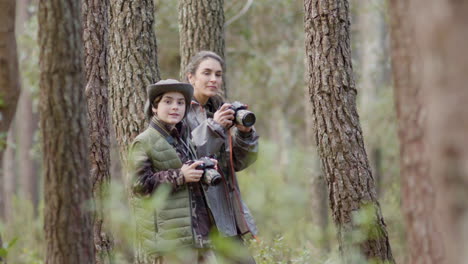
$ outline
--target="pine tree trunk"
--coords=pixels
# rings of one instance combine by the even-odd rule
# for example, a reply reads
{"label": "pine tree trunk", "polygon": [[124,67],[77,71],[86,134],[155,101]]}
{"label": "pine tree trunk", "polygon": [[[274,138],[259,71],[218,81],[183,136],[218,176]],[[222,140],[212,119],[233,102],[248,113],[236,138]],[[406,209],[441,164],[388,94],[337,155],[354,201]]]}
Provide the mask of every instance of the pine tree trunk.
{"label": "pine tree trunk", "polygon": [[[367,120],[373,119],[370,116],[374,115],[376,102],[378,99],[378,90],[388,89],[389,85],[385,81],[384,77],[386,65],[385,52],[388,47],[385,42],[387,33],[385,23],[385,14],[379,7],[383,5],[385,0],[373,0],[363,1],[357,0],[358,24],[357,22],[359,40],[361,53],[359,54],[360,70],[356,71],[362,76],[358,78],[359,96],[358,109]],[[381,150],[377,140],[366,141],[366,149],[370,150],[368,156],[374,177],[377,194],[379,197],[382,183],[382,174],[379,167],[380,159],[379,154]],[[363,122],[362,127],[364,137],[370,137],[372,130],[372,122]]]}
{"label": "pine tree trunk", "polygon": [[429,174],[429,169],[426,126],[427,118],[427,104],[424,103],[423,90],[418,64],[419,50],[414,44],[414,30],[411,19],[410,2],[405,0],[390,0],[392,45],[392,58],[395,92],[400,144],[400,166],[402,197],[402,208],[405,219],[408,251],[408,263],[415,264],[422,264],[441,263],[443,255],[443,245],[440,240],[440,232],[436,228],[432,217],[435,204],[435,185]]}
{"label": "pine tree trunk", "polygon": [[[14,116],[15,111],[20,92],[17,52],[15,35],[14,31],[15,27],[15,14],[16,0],[2,0],[0,3],[0,167],[3,164],[3,156],[6,146],[7,133]],[[4,202],[2,199],[2,195],[0,195],[0,218],[2,218],[4,213]],[[3,170],[0,168],[0,189],[2,189],[3,179]]]}
{"label": "pine tree trunk", "polygon": [[121,160],[125,161],[129,145],[136,136],[146,128],[145,123],[144,106],[146,98],[146,87],[150,84],[157,82],[160,78],[157,57],[156,37],[153,30],[154,24],[154,6],[152,0],[137,0],[135,1],[111,1],[109,19],[109,50],[108,54],[109,72],[109,86],[110,108],[112,115],[112,122],[120,149]]}
{"label": "pine tree trunk", "polygon": [[[31,91],[30,87],[26,87],[22,84],[20,99],[19,97],[18,108],[15,120],[17,128],[18,140],[17,150],[18,154],[18,160],[21,166],[18,166],[18,171],[19,181],[18,192],[21,197],[31,202],[35,214],[37,214],[37,208],[39,200],[39,173],[37,161],[32,155],[32,150],[34,146],[34,135],[38,128],[38,115],[33,112],[33,104]],[[29,8],[31,0],[17,0],[16,34],[19,36],[23,34],[25,26],[29,21],[30,17]]]}
{"label": "pine tree trunk", "polygon": [[[314,154],[313,161],[309,163],[310,167],[306,170],[312,172],[310,176],[310,188],[309,194],[312,213],[312,222],[317,228],[320,233],[320,239],[323,243],[322,247],[326,253],[330,251],[330,243],[327,232],[328,228],[329,216],[327,200],[327,186],[325,182],[325,178],[320,166],[320,162],[318,156]],[[306,146],[306,150],[311,156],[313,152],[316,153],[316,142],[314,142],[314,127],[313,120],[309,117],[313,114],[312,106],[307,99],[305,107],[306,111],[305,117],[306,127],[306,137],[305,142]],[[308,89],[305,94],[306,99],[308,96]]]}
{"label": "pine tree trunk", "polygon": [[468,258],[468,127],[468,110],[466,106],[468,99],[468,58],[464,52],[468,38],[468,3],[464,1],[418,1],[411,1],[410,16],[414,25],[415,45],[420,52],[418,68],[420,69],[421,86],[427,108],[427,151],[429,158],[430,174],[434,183],[435,203],[433,221],[440,232],[438,238],[445,251],[443,260],[437,263],[448,264],[466,263]]}
{"label": "pine tree trunk", "polygon": [[109,133],[108,88],[107,52],[108,48],[108,14],[109,0],[101,1],[86,0],[82,2],[84,24],[83,33],[83,38],[85,50],[86,91],[88,110],[88,124],[90,139],[90,151],[91,179],[93,190],[93,194],[96,205],[94,220],[94,245],[97,264],[111,263],[112,241],[107,229],[107,222],[104,216],[110,214],[105,214],[103,204],[107,196],[107,189],[110,183],[110,142]]}
{"label": "pine tree trunk", "polygon": [[[4,142],[7,130],[8,131],[10,124],[13,119],[19,97],[20,91],[16,40],[15,33],[15,12],[16,4],[15,0],[2,0],[0,3],[0,122],[0,133],[2,133],[0,140]],[[3,144],[0,144],[0,149],[4,150]]]}
{"label": "pine tree trunk", "polygon": [[[352,263],[353,250],[357,247],[361,254],[368,259],[374,259],[379,263],[383,262],[394,263],[385,223],[376,196],[374,181],[367,157],[356,107],[356,92],[351,62],[349,29],[350,25],[348,0],[329,0],[325,1],[311,0],[304,0],[305,16],[306,51],[308,63],[308,82],[310,98],[313,108],[314,133],[328,186],[330,203],[333,218],[337,228],[340,247],[345,263]],[[370,222],[364,225],[357,223],[353,217],[354,213],[365,208],[369,209]],[[353,241],[351,233],[359,229],[367,237],[362,241]]]}
{"label": "pine tree trunk", "polygon": [[181,72],[181,79],[184,79],[183,73],[185,72],[185,68],[192,57],[201,50],[209,50],[214,52],[223,58],[225,58],[225,52],[224,25],[225,21],[224,12],[224,0],[179,0],[179,34],[180,38]]}
{"label": "pine tree trunk", "polygon": [[31,94],[27,86],[22,89],[22,90],[18,106],[18,110],[16,116],[16,122],[18,138],[17,150],[18,154],[18,163],[21,165],[17,167],[20,184],[19,185],[19,192],[23,199],[29,200],[32,204],[35,212],[36,212],[39,196],[39,176],[37,160],[32,155],[32,150],[34,146],[34,136],[38,126],[38,116],[33,112],[32,105],[33,104]]}
{"label": "pine tree trunk", "polygon": [[4,181],[3,189],[1,194],[4,198],[4,218],[6,222],[10,222],[12,218],[14,211],[13,201],[16,194],[17,179],[15,159],[16,149],[15,126],[14,121],[9,128],[7,139],[7,147],[4,153],[3,165]]}
{"label": "pine tree trunk", "polygon": [[39,28],[40,62],[40,104],[44,175],[44,197],[45,201],[44,218],[46,253],[46,264],[71,264],[94,263],[92,216],[91,207],[92,191],[89,175],[88,130],[86,116],[86,102],[84,92],[84,85],[81,16],[81,2],[66,0],[44,0],[39,2],[38,14]]}

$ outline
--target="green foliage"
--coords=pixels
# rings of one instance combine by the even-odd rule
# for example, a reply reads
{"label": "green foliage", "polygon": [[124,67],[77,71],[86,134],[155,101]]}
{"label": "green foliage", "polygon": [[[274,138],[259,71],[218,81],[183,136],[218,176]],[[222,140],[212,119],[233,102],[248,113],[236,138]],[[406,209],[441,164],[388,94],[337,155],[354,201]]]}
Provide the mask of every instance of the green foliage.
{"label": "green foliage", "polygon": [[[4,97],[3,93],[0,93],[0,109],[4,107],[5,105]],[[0,117],[1,119],[1,115]]]}
{"label": "green foliage", "polygon": [[0,245],[0,257],[3,258],[7,258],[8,254],[8,250],[15,245],[18,240],[18,239],[16,236],[14,239],[9,242],[4,242],[3,245]]}
{"label": "green foliage", "polygon": [[4,250],[6,247],[8,251],[7,263],[24,264],[42,264],[44,253],[44,243],[43,224],[42,205],[39,209],[40,215],[35,215],[32,203],[19,196],[13,196],[13,204],[14,212],[8,222],[4,223],[0,223],[0,233],[2,233],[6,241],[11,241],[9,247],[3,246]]}
{"label": "green foliage", "polygon": [[8,133],[6,132],[0,132],[0,150],[2,151],[6,148],[7,138]]}

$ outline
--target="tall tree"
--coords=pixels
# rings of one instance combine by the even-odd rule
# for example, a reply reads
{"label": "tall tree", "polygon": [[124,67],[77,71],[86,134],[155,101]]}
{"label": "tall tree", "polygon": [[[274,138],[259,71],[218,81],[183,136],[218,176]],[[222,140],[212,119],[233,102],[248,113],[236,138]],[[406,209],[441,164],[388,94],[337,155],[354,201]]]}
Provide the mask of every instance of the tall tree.
{"label": "tall tree", "polygon": [[[310,98],[313,108],[314,133],[326,179],[328,185],[330,204],[334,221],[337,226],[338,238],[342,255],[346,263],[352,262],[350,257],[353,253],[354,246],[358,246],[362,255],[369,259],[374,259],[381,264],[383,261],[394,262],[384,220],[376,196],[374,181],[367,157],[356,107],[356,91],[352,69],[350,47],[350,33],[349,5],[347,0],[304,0],[305,15],[304,24],[306,39],[306,49],[308,68],[308,83]],[[368,208],[371,222],[361,227],[352,214],[364,208]],[[367,236],[363,241],[352,241],[352,232],[358,229]]]}
{"label": "tall tree", "polygon": [[44,216],[44,224],[46,245],[46,258],[45,263],[52,264],[67,263],[71,264],[94,263],[94,253],[92,239],[93,232],[92,228],[90,204],[92,193],[89,175],[88,130],[86,119],[86,102],[84,92],[83,57],[81,18],[81,1],[44,0],[39,2],[38,14],[39,28],[40,62],[40,104],[44,175],[44,197],[45,201]]}
{"label": "tall tree", "polygon": [[444,245],[440,239],[440,233],[436,228],[432,215],[434,210],[436,188],[429,172],[429,168],[426,125],[427,121],[427,106],[424,102],[422,79],[419,72],[418,59],[421,55],[418,47],[415,46],[415,29],[411,19],[413,13],[410,9],[410,2],[403,0],[391,0],[390,4],[392,45],[392,63],[397,115],[399,126],[398,133],[400,144],[400,168],[402,195],[402,206],[406,227],[408,251],[408,263],[420,264],[442,263]]}
{"label": "tall tree", "polygon": [[427,151],[431,177],[434,184],[435,206],[433,210],[432,220],[440,234],[438,238],[444,250],[443,255],[444,259],[438,263],[448,264],[466,263],[468,256],[468,140],[468,111],[465,105],[468,99],[468,92],[466,88],[468,80],[468,58],[463,53],[468,41],[468,16],[468,3],[464,1],[418,1],[411,1],[410,16],[414,25],[415,45],[419,49],[418,65],[421,89],[427,109]]}
{"label": "tall tree", "polygon": [[108,32],[108,16],[109,0],[100,1],[86,0],[82,4],[83,12],[83,38],[85,50],[86,91],[88,110],[88,124],[90,139],[90,152],[91,178],[94,198],[96,205],[94,220],[94,244],[96,256],[96,263],[111,263],[111,258],[112,243],[106,222],[104,208],[103,204],[107,196],[107,189],[110,183],[110,135],[109,131],[110,127],[108,105],[108,72],[107,68]]}
{"label": "tall tree", "polygon": [[[15,16],[16,0],[0,0],[0,167],[3,162],[3,154],[5,147],[8,129],[16,111],[16,107],[20,92],[20,88],[18,66],[16,39],[14,31],[15,29]],[[0,194],[0,216],[2,216],[4,211],[4,203]],[[0,184],[2,184],[3,173],[0,169]]]}
{"label": "tall tree", "polygon": [[363,133],[369,140],[366,141],[366,147],[373,172],[377,194],[380,195],[382,180],[382,174],[380,164],[381,161],[382,143],[378,135],[372,134],[372,129],[376,127],[374,120],[371,116],[375,116],[375,106],[378,99],[379,91],[391,88],[385,75],[388,73],[386,60],[388,47],[386,43],[388,32],[385,19],[385,13],[383,7],[386,0],[376,0],[362,1],[356,0],[355,3],[357,7],[356,10],[358,34],[357,34],[359,45],[361,51],[359,55],[359,71],[360,76],[357,83],[360,89],[358,107],[364,117],[369,122],[363,122],[362,127]]}
{"label": "tall tree", "polygon": [[110,107],[112,114],[112,124],[115,130],[115,134],[120,147],[122,160],[124,161],[131,141],[145,128],[144,104],[146,99],[146,87],[150,84],[157,82],[160,78],[157,57],[157,50],[156,37],[154,31],[154,5],[152,0],[137,0],[135,1],[111,1],[109,19],[109,50],[108,54],[109,72],[109,87]]}
{"label": "tall tree", "polygon": [[[22,198],[32,203],[33,208],[35,213],[37,213],[37,207],[39,200],[39,177],[38,162],[31,153],[34,146],[34,137],[38,127],[38,115],[33,110],[33,104],[32,87],[29,87],[27,80],[23,76],[21,78],[21,94],[18,103],[17,113],[15,117],[15,121],[17,129],[17,135],[18,141],[17,146],[18,160],[22,162],[17,168],[19,178],[18,191]],[[16,35],[20,38],[27,34],[26,27],[30,21],[31,14],[30,9],[32,0],[17,0]],[[20,65],[26,61],[30,61],[30,57],[23,53],[21,57]]]}
{"label": "tall tree", "polygon": [[224,28],[225,19],[224,12],[224,0],[203,0],[199,1],[191,0],[179,0],[179,35],[180,39],[181,73],[181,79],[185,79],[182,75],[185,71],[185,68],[192,57],[198,52],[202,50],[209,50],[215,52],[223,58],[225,58],[224,53],[225,49]]}
{"label": "tall tree", "polygon": [[7,139],[7,147],[4,153],[3,164],[3,177],[4,175],[3,183],[3,187],[1,195],[3,195],[4,205],[4,218],[5,222],[11,221],[14,212],[13,207],[13,199],[16,194],[17,180],[17,173],[15,161],[16,147],[16,140],[15,136],[16,130],[13,122],[8,132]]}
{"label": "tall tree", "polygon": [[[329,217],[327,195],[327,187],[324,174],[320,168],[320,162],[318,156],[314,155],[312,159],[314,161],[308,163],[307,171],[310,172],[310,181],[309,194],[313,219],[312,217],[311,221],[317,228],[317,232],[320,232],[320,239],[323,243],[322,247],[326,253],[330,250],[330,242],[328,238],[328,227]],[[305,116],[306,122],[306,138],[305,143],[307,152],[310,157],[312,153],[316,153],[316,143],[314,140],[313,120],[309,116],[313,114],[312,106],[307,98],[308,96],[308,89],[303,96],[306,100],[305,104],[306,112]]]}

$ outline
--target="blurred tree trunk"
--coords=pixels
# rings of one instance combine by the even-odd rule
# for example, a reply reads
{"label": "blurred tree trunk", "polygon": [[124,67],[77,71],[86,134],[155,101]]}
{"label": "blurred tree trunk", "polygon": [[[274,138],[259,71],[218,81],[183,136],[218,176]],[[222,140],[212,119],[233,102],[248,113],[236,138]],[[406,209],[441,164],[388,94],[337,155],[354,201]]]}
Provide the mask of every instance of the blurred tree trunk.
{"label": "blurred tree trunk", "polygon": [[[15,29],[15,10],[16,4],[15,0],[0,0],[0,122],[0,166],[3,166],[3,156],[6,146],[7,133],[14,116],[20,92],[16,39],[14,31]],[[4,202],[2,199],[2,195],[0,195],[0,218],[3,217],[4,211]],[[0,189],[2,189],[3,179],[3,172],[0,168]]]}
{"label": "blurred tree trunk", "polygon": [[441,263],[442,259],[443,244],[440,238],[440,233],[435,228],[435,224],[432,216],[435,204],[435,185],[429,174],[429,168],[426,128],[427,106],[424,102],[422,80],[419,71],[418,58],[420,54],[419,49],[415,44],[415,29],[412,24],[411,17],[414,13],[420,15],[419,10],[413,13],[410,9],[410,2],[405,0],[391,0],[390,4],[392,45],[392,58],[395,92],[400,144],[400,162],[402,197],[402,208],[405,219],[408,250],[408,263],[415,264],[422,264]]}
{"label": "blurred tree trunk", "polygon": [[[6,259],[5,259],[0,256],[0,263],[3,264],[7,264]],[[0,235],[0,248],[2,248],[3,242],[1,232]]]}
{"label": "blurred tree trunk", "polygon": [[110,143],[109,132],[108,89],[107,51],[108,49],[108,15],[109,1],[107,0],[97,2],[93,0],[84,0],[82,5],[83,11],[83,35],[85,62],[86,84],[85,88],[88,108],[88,124],[90,139],[90,155],[89,159],[91,167],[90,176],[93,189],[93,195],[96,205],[94,216],[94,245],[97,264],[111,263],[112,240],[108,230],[107,221],[105,217],[104,203],[107,196],[107,192],[110,182]]}
{"label": "blurred tree trunk", "polygon": [[15,25],[16,30],[15,30],[17,35],[19,35],[23,32],[25,25],[26,22],[30,17],[29,7],[32,1],[33,0],[17,0],[16,17],[16,27]]}
{"label": "blurred tree trunk", "polygon": [[18,106],[18,110],[16,116],[16,122],[18,138],[17,150],[18,154],[18,174],[20,183],[19,188],[22,199],[26,199],[32,203],[34,211],[36,212],[39,198],[39,175],[37,162],[32,155],[32,150],[34,146],[34,135],[37,130],[38,116],[33,112],[32,105],[32,97],[28,87],[23,87],[22,90]]}
{"label": "blurred tree trunk", "polygon": [[[351,62],[349,28],[350,24],[349,15],[349,5],[347,0],[329,0],[325,1],[311,0],[304,0],[305,16],[304,24],[306,36],[306,50],[308,62],[308,82],[310,98],[313,108],[314,133],[328,186],[330,203],[334,221],[337,226],[340,247],[345,263],[353,263],[352,257],[354,248],[359,246],[360,253],[368,259],[374,259],[379,263],[394,263],[385,223],[376,196],[374,181],[367,157],[356,107],[356,91]],[[358,223],[352,216],[361,209],[367,209],[370,222],[366,223]],[[351,232],[359,230],[365,235],[365,239],[360,241],[353,241]]]}
{"label": "blurred tree trunk", "polygon": [[468,110],[466,106],[468,99],[468,59],[464,51],[468,42],[468,1],[437,1],[433,0],[425,1],[411,1],[410,16],[414,24],[415,44],[419,51],[419,64],[422,92],[425,97],[428,117],[426,129],[427,133],[427,151],[430,168],[430,174],[434,183],[435,203],[433,221],[440,232],[438,239],[445,250],[443,261],[437,262],[444,264],[466,263],[468,258],[468,120]]}
{"label": "blurred tree trunk", "polygon": [[134,1],[111,1],[109,19],[109,50],[108,54],[109,72],[109,86],[110,108],[112,115],[112,122],[120,149],[121,161],[125,161],[129,145],[136,136],[146,128],[145,123],[144,106],[146,98],[146,87],[150,84],[157,82],[160,78],[157,57],[157,50],[156,37],[154,31],[154,5],[152,0],[138,0]]}
{"label": "blurred tree trunk", "polygon": [[[31,202],[35,215],[37,212],[37,208],[39,200],[39,175],[37,162],[32,155],[32,151],[34,144],[34,136],[38,126],[38,116],[33,111],[33,107],[32,96],[30,87],[26,87],[22,84],[21,94],[19,100],[17,113],[15,118],[18,134],[18,146],[17,150],[18,154],[18,159],[21,165],[22,166],[18,166],[19,186],[19,193],[23,199],[25,199]],[[18,0],[17,4],[16,35],[19,36],[23,34],[25,26],[28,22],[30,17],[29,7],[31,3],[31,0]]]}
{"label": "blurred tree trunk", "polygon": [[10,127],[7,137],[7,147],[4,153],[3,165],[4,181],[4,187],[1,194],[4,198],[4,208],[5,212],[4,217],[5,221],[8,222],[12,220],[13,208],[13,199],[16,194],[16,185],[17,173],[15,161],[16,147],[15,128],[14,121]]}
{"label": "blurred tree trunk", "polygon": [[44,216],[44,222],[46,249],[46,264],[71,264],[94,263],[92,214],[91,209],[92,190],[89,174],[88,134],[84,88],[83,59],[81,17],[81,2],[66,0],[44,0],[39,2],[38,12],[40,56],[40,104],[44,174],[44,197],[45,201]]}
{"label": "blurred tree trunk", "polygon": [[[359,99],[359,109],[364,117],[369,121],[363,122],[362,127],[363,135],[369,138],[376,138],[376,135],[371,135],[373,122],[371,116],[375,115],[376,103],[378,99],[378,90],[383,90],[389,86],[384,75],[386,71],[384,70],[386,61],[384,55],[386,55],[385,51],[388,47],[386,41],[387,30],[385,24],[385,15],[380,8],[384,4],[385,0],[379,0],[361,1],[357,0],[356,3],[358,7],[353,10],[357,10],[358,24],[357,22],[361,54],[359,60],[361,68],[360,73],[361,77],[358,82],[358,87],[360,88]],[[380,195],[382,180],[382,173],[380,170],[380,147],[377,139],[372,140],[367,140],[365,146],[369,151],[368,156],[374,176],[377,194]]]}
{"label": "blurred tree trunk", "polygon": [[225,50],[224,27],[225,20],[224,11],[224,0],[179,0],[179,35],[180,39],[181,73],[181,80],[185,80],[184,71],[191,58],[201,50],[209,50],[214,52],[225,59]]}

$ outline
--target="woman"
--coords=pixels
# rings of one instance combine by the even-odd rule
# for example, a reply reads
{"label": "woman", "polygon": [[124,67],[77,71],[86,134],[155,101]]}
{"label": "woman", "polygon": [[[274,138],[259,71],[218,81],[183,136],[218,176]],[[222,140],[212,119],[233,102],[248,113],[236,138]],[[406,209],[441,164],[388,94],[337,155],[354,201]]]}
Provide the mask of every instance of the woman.
{"label": "woman", "polygon": [[[134,195],[132,202],[136,213],[138,252],[137,257],[141,261],[153,263],[204,263],[211,253],[208,249],[210,245],[208,234],[214,224],[211,218],[211,214],[205,201],[205,194],[200,182],[203,172],[195,168],[203,162],[199,161],[192,162],[197,156],[188,138],[189,134],[182,121],[190,107],[190,103],[193,93],[193,88],[190,84],[168,79],[160,81],[148,87],[147,91],[148,97],[145,107],[145,112],[150,124],[148,128],[136,137],[131,146],[129,153],[129,169],[133,184],[132,191]],[[156,190],[163,189],[165,185],[170,191],[163,207],[157,210],[153,205],[145,206]],[[172,258],[176,256],[184,256],[184,260]],[[180,254],[183,249],[187,254]]]}
{"label": "woman", "polygon": [[[223,82],[224,62],[216,53],[208,51],[201,51],[192,58],[186,69],[186,77],[188,82],[194,86],[194,93],[191,106],[186,120],[192,130],[192,140],[196,147],[198,155],[215,157],[218,161],[218,166],[223,177],[222,184],[211,186],[207,189],[207,200],[218,229],[222,235],[241,241],[241,236],[250,233],[255,237],[257,229],[250,211],[242,200],[235,172],[246,168],[256,160],[258,149],[258,135],[253,127],[247,127],[233,123],[234,113],[230,104],[224,103],[222,98],[219,94]],[[252,258],[239,260],[239,263],[256,263]]]}

